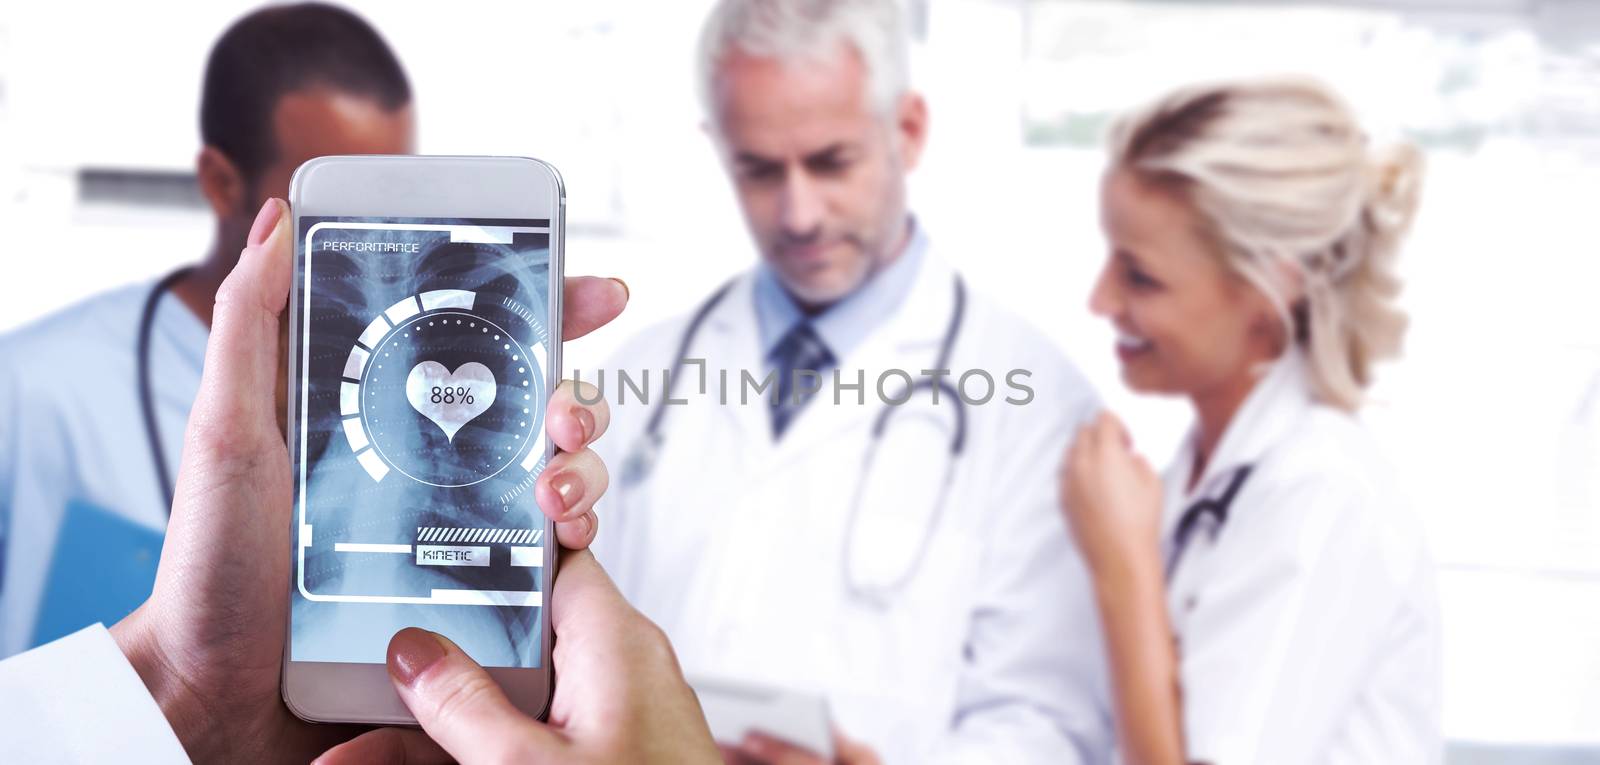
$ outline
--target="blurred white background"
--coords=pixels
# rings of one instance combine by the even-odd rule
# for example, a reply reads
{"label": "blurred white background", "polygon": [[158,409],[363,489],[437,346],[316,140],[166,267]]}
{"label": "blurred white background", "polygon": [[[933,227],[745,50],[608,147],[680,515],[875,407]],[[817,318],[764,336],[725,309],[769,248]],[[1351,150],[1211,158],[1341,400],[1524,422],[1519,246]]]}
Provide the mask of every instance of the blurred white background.
{"label": "blurred white background", "polygon": [[[1600,197],[1600,3],[1592,0],[1376,0],[1340,3],[912,0],[915,79],[931,99],[931,149],[913,182],[913,204],[937,244],[975,283],[1039,325],[1079,363],[1157,462],[1169,456],[1189,417],[1179,403],[1133,399],[1118,383],[1109,329],[1086,313],[1087,291],[1104,255],[1095,217],[1100,133],[1112,114],[1193,79],[1277,71],[1315,74],[1333,83],[1358,107],[1377,139],[1413,139],[1428,148],[1430,164],[1423,211],[1404,261],[1412,326],[1406,359],[1383,369],[1368,414],[1425,518],[1440,567],[1445,626],[1447,736],[1459,743],[1600,747],[1600,300],[1595,299],[1600,250],[1593,235]],[[458,0],[442,10],[404,3],[350,2],[389,38],[413,78],[423,153],[521,154],[552,160],[566,176],[570,207],[569,272],[623,276],[634,299],[621,321],[567,349],[571,367],[594,369],[626,335],[692,306],[754,257],[724,177],[699,124],[693,70],[694,41],[707,0],[502,3]],[[154,277],[201,257],[209,245],[209,217],[191,190],[201,68],[214,37],[254,2],[220,0],[201,3],[8,3],[0,11],[0,332],[109,288]],[[1484,749],[1458,745],[1454,762],[1488,762]]]}

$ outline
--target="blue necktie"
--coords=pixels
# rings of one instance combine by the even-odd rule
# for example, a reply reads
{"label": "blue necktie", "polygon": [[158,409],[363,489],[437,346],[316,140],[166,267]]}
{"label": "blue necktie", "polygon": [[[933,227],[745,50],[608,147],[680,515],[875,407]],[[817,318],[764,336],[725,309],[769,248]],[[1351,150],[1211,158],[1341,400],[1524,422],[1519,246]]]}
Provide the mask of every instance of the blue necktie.
{"label": "blue necktie", "polygon": [[797,398],[796,391],[797,385],[796,372],[815,372],[819,377],[823,371],[832,368],[836,362],[832,354],[808,321],[802,321],[793,327],[780,341],[772,352],[771,356],[778,379],[777,383],[778,397],[771,407],[772,425],[775,438],[780,438],[801,409],[814,397],[815,391],[803,390]]}

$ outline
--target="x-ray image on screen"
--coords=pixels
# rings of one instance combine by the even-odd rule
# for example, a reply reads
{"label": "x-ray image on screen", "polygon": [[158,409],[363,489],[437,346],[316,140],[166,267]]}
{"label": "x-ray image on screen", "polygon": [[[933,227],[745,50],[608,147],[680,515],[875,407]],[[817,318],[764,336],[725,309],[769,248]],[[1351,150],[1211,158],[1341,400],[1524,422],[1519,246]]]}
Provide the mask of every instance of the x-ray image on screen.
{"label": "x-ray image on screen", "polygon": [[544,521],[531,489],[548,456],[543,422],[549,355],[550,230],[545,220],[301,218],[303,256],[295,284],[297,307],[291,416],[298,418],[298,440],[290,443],[295,470],[296,557],[290,657],[296,661],[383,662],[388,639],[402,627],[419,626],[448,635],[485,666],[532,667],[538,662],[545,577]]}

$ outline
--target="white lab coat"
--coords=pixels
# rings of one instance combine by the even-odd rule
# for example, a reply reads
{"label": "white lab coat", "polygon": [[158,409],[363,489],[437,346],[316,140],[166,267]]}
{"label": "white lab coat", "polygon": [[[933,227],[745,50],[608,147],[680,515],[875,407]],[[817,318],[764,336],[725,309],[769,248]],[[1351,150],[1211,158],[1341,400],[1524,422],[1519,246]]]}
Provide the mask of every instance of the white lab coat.
{"label": "white lab coat", "polygon": [[0,661],[0,737],[7,762],[46,763],[126,763],[132,765],[161,765],[190,762],[182,746],[145,685],[104,626],[95,624],[57,640]]}
{"label": "white lab coat", "polygon": [[[743,275],[709,316],[687,356],[706,359],[707,394],[699,395],[695,367],[689,366],[674,395],[690,403],[666,408],[664,446],[645,479],[630,486],[627,467],[651,411],[631,394],[619,405],[614,378],[605,380],[613,427],[598,447],[613,471],[612,489],[601,502],[597,553],[629,599],[668,633],[687,672],[823,694],[840,731],[873,747],[888,762],[1099,762],[1107,759],[1111,734],[1098,626],[1082,565],[1058,507],[1057,467],[1071,436],[1098,408],[1091,387],[1046,339],[969,288],[965,319],[950,367],[989,370],[998,389],[989,404],[967,407],[967,439],[922,564],[885,611],[847,594],[843,566],[847,521],[871,440],[869,432],[882,407],[873,389],[882,369],[918,371],[933,366],[954,305],[952,270],[931,248],[908,296],[891,316],[839,362],[846,383],[864,369],[866,405],[851,390],[835,405],[830,381],[777,442],[772,439],[767,400],[753,393],[740,405],[740,369],[763,376],[750,274]],[[873,467],[870,494],[885,494],[907,519],[899,534],[857,534],[856,550],[904,552],[932,514],[924,497],[937,496],[953,421],[947,406],[936,419],[898,418]],[[688,317],[647,330],[624,347],[611,369],[662,371],[670,367]],[[1015,368],[1031,370],[1032,403],[1007,404],[1006,373]],[[722,370],[728,370],[726,405],[720,404]],[[971,396],[985,392],[973,378]]]}
{"label": "white lab coat", "polygon": [[1199,498],[1218,496],[1241,465],[1253,466],[1219,531],[1208,517],[1179,556],[1169,584],[1169,612],[1179,644],[1186,744],[1191,760],[1226,765],[1253,763],[1432,763],[1440,760],[1440,637],[1433,569],[1416,517],[1410,512],[1372,438],[1352,415],[1314,401],[1303,354],[1292,350],[1265,374],[1228,427],[1194,492],[1184,489],[1194,457],[1192,434],[1165,477],[1165,535],[1169,548],[1180,515]]}

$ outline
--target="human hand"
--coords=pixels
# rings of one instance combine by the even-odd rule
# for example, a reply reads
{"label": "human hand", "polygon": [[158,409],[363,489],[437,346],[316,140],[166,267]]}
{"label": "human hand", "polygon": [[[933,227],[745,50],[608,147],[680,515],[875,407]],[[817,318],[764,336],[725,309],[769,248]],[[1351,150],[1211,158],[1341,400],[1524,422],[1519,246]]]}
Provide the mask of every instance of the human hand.
{"label": "human hand", "polygon": [[590,553],[583,551],[565,555],[556,577],[551,605],[556,683],[548,724],[536,721],[514,707],[491,677],[451,642],[441,636],[418,629],[403,630],[389,643],[388,668],[398,694],[422,726],[422,730],[387,728],[372,731],[331,750],[317,760],[318,765],[377,762],[438,762],[485,763],[518,762],[671,763],[718,762],[717,751],[694,693],[686,683],[664,632],[628,604]]}
{"label": "human hand", "polygon": [[[783,740],[753,731],[738,746],[724,749],[724,761],[730,765],[829,765],[830,761],[813,751]],[[866,745],[848,738],[835,729],[833,735],[834,757],[831,761],[831,765],[878,765],[880,760],[874,751]]]}
{"label": "human hand", "polygon": [[1092,423],[1081,428],[1064,458],[1061,474],[1061,497],[1071,530],[1088,565],[1097,578],[1132,566],[1160,568],[1159,543],[1162,501],[1162,482],[1144,458],[1132,450],[1131,437],[1117,416],[1103,411]]}
{"label": "human hand", "polygon": [[[361,730],[346,726],[313,726],[296,719],[280,701],[279,680],[288,612],[291,517],[291,472],[285,440],[278,424],[274,393],[280,373],[280,317],[285,307],[293,265],[292,217],[285,202],[273,199],[261,209],[237,266],[219,289],[200,389],[191,412],[173,506],[154,589],[144,604],[112,628],[111,633],[148,688],[193,760],[243,762],[283,759],[303,762]],[[587,445],[603,431],[609,415],[603,404],[579,406],[569,384],[554,393],[547,416],[549,434],[562,449],[542,476],[536,496],[542,509],[555,521],[558,541],[569,546],[585,546],[594,536],[593,500],[605,487],[604,468]],[[627,302],[626,288],[612,279],[576,278],[565,283],[564,340],[579,337],[615,318]],[[587,488],[570,506],[551,481],[575,475]]]}

